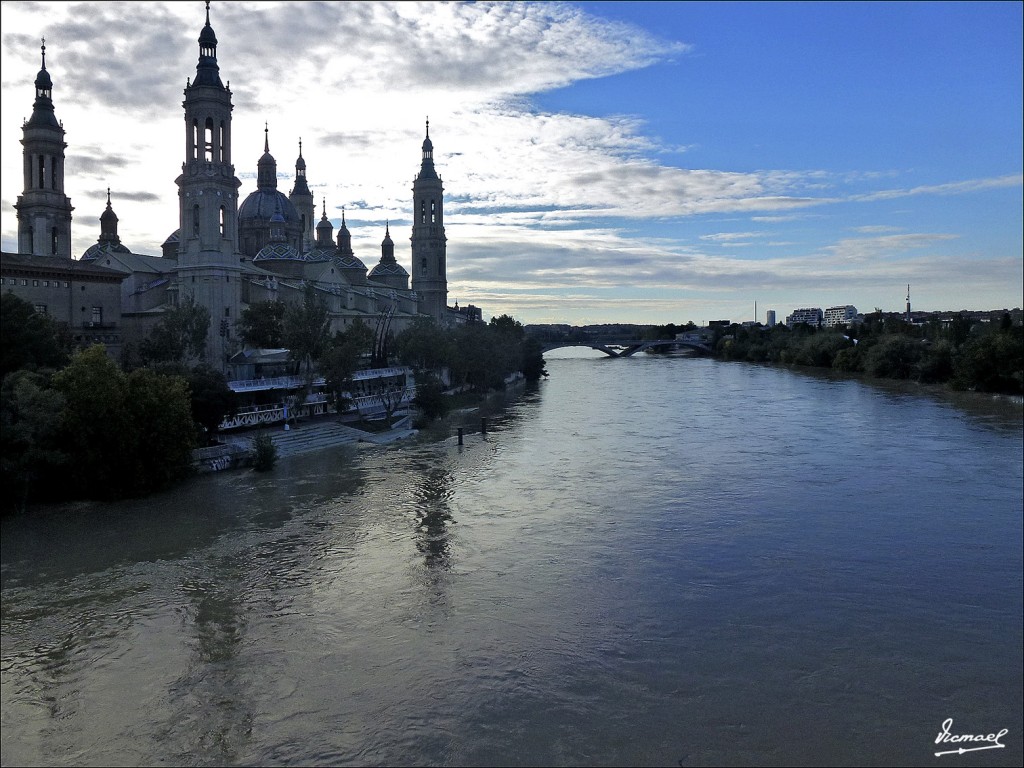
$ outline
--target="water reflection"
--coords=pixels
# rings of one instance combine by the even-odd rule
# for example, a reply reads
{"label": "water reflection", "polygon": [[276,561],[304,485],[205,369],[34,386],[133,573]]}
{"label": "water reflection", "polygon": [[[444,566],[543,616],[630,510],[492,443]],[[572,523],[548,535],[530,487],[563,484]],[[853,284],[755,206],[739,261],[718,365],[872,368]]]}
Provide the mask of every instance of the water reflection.
{"label": "water reflection", "polygon": [[168,694],[174,705],[165,737],[175,746],[182,759],[213,765],[235,762],[244,749],[252,731],[254,715],[250,702],[251,698],[240,658],[246,633],[247,582],[251,576],[245,559],[236,555],[205,560],[199,572],[188,577],[180,587],[187,600],[183,619],[189,626],[191,655],[185,673],[170,685]]}

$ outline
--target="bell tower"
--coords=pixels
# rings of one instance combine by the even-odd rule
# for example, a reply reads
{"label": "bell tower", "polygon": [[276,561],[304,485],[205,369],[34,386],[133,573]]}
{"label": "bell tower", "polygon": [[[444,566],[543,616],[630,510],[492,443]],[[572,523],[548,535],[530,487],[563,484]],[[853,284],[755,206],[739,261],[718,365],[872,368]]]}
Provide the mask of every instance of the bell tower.
{"label": "bell tower", "polygon": [[35,98],[32,115],[23,125],[23,146],[24,190],[15,203],[18,223],[18,252],[25,254],[71,258],[71,224],[73,207],[64,191],[65,151],[65,131],[55,116],[52,98],[52,81],[45,64],[45,38],[41,46],[42,66],[35,80]]}
{"label": "bell tower", "polygon": [[446,259],[446,239],[443,221],[443,191],[442,180],[436,173],[433,160],[433,146],[429,136],[429,119],[426,124],[426,137],[422,145],[421,168],[413,183],[413,223],[411,240],[412,262],[412,290],[418,294],[418,309],[420,313],[431,316],[439,323],[445,322],[447,303]]}
{"label": "bell tower", "polygon": [[198,39],[200,49],[195,79],[187,83],[184,93],[185,155],[181,174],[176,181],[179,188],[180,237],[178,259],[177,300],[181,302],[189,297],[210,311],[210,326],[207,338],[206,359],[212,367],[223,370],[234,346],[232,339],[234,326],[239,316],[241,296],[237,216],[239,182],[231,162],[231,92],[221,81],[216,53],[217,39],[210,22],[209,1],[206,5],[206,23]]}

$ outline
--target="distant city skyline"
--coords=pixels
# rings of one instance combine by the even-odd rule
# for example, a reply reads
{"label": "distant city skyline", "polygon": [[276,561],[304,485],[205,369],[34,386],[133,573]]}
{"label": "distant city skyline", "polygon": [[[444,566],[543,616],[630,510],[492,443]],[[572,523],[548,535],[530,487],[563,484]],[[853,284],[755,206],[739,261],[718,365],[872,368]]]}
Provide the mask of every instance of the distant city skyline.
{"label": "distant city skyline", "polygon": [[[489,316],[507,313],[526,323],[670,323],[751,320],[773,309],[780,320],[797,308],[854,304],[860,311],[902,311],[909,282],[914,310],[994,309],[1024,305],[1024,118],[1020,3],[609,3],[443,4],[213,2],[221,75],[234,92],[233,158],[243,197],[254,189],[266,122],[283,189],[291,188],[300,137],[312,192],[337,227],[343,206],[357,257],[375,262],[389,220],[398,262],[408,266],[412,182],[427,117],[446,194],[449,303],[476,304]],[[195,40],[205,12],[203,3],[3,3],[2,36],[2,242],[4,251],[17,250],[15,202],[22,189],[21,124],[30,113],[44,36],[56,114],[68,133],[66,191],[74,207],[72,254],[77,257],[96,240],[109,186],[122,241],[136,252],[154,254],[178,225],[177,178],[183,157],[182,88],[195,69]]]}

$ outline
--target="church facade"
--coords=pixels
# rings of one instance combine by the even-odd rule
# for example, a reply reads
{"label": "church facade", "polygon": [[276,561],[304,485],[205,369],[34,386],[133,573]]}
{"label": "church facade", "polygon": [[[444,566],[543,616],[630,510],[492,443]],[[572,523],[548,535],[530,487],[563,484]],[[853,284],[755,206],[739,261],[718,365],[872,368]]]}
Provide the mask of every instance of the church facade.
{"label": "church facade", "polygon": [[370,269],[354,254],[343,208],[336,237],[323,200],[320,221],[315,221],[315,201],[309,190],[301,142],[291,192],[287,195],[278,189],[277,163],[270,151],[269,130],[265,127],[264,153],[257,162],[257,189],[243,197],[232,156],[232,93],[220,78],[217,45],[207,2],[206,22],[199,35],[199,54],[195,77],[188,79],[184,92],[183,168],[177,179],[180,228],[165,239],[160,256],[137,254],[120,242],[110,192],[100,222],[99,239],[76,260],[71,253],[71,203],[64,191],[64,129],[55,116],[50,76],[44,62],[35,82],[36,94],[32,116],[23,126],[24,192],[17,200],[19,254],[3,254],[3,289],[21,293],[21,285],[8,268],[35,259],[78,263],[77,277],[96,280],[109,304],[112,283],[120,282],[118,328],[107,336],[127,343],[142,340],[168,309],[189,299],[208,309],[211,318],[206,347],[206,362],[230,373],[230,359],[243,349],[235,326],[245,307],[265,300],[300,301],[311,286],[329,309],[333,333],[359,320],[372,329],[384,322],[395,333],[424,315],[442,324],[466,321],[466,313],[447,307],[446,242],[443,220],[443,185],[435,169],[428,122],[419,171],[413,185],[412,274],[396,261],[389,222],[386,226],[379,261]]}

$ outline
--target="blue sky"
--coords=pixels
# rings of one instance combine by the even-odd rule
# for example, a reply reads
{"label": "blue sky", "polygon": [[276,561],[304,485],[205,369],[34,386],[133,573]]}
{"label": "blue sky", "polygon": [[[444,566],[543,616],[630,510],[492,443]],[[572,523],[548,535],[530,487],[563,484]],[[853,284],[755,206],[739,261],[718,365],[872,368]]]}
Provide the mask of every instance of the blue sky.
{"label": "blue sky", "polygon": [[[234,91],[234,161],[244,195],[253,190],[266,120],[283,190],[289,190],[300,136],[312,187],[337,225],[344,205],[357,255],[370,266],[378,259],[385,219],[397,235],[409,226],[410,184],[417,167],[424,119],[429,114],[437,164],[445,183],[450,299],[532,322],[673,322],[752,319],[754,302],[783,316],[796,307],[853,304],[863,311],[901,308],[908,282],[918,309],[989,309],[1024,305],[1022,225],[1022,60],[1022,3],[544,3],[540,4],[212,3],[221,72]],[[17,230],[12,205],[20,189],[20,124],[30,111],[40,36],[46,35],[57,113],[68,132],[68,193],[72,198],[76,255],[95,242],[109,184],[125,244],[151,254],[177,225],[175,174],[183,153],[180,100],[185,78],[194,73],[203,3],[4,3],[2,7],[2,236],[7,251]],[[398,235],[395,255],[408,266],[408,239]]]}

